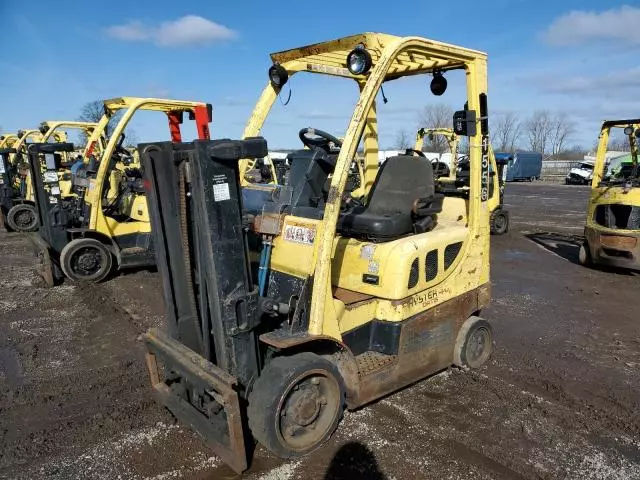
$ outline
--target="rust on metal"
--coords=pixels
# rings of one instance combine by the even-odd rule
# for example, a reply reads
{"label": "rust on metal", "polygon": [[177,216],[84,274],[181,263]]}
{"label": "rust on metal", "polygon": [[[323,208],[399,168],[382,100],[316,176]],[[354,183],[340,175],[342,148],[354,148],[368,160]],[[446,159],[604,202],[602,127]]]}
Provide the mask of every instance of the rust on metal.
{"label": "rust on metal", "polygon": [[453,352],[459,330],[468,318],[479,309],[479,297],[486,295],[480,291],[484,286],[472,290],[434,307],[403,322],[398,357],[387,360],[388,364],[372,373],[360,377],[356,396],[350,399],[349,407],[354,408],[364,405],[380,397],[447,368],[452,365]]}
{"label": "rust on metal", "polygon": [[149,352],[146,352],[145,357],[147,366],[149,373],[152,386],[156,387],[155,386],[160,383],[160,380],[157,363],[155,355]]}
{"label": "rust on metal", "polygon": [[365,302],[374,300],[375,299],[373,295],[366,294],[346,289],[339,287],[333,287],[333,297],[339,300],[344,303],[347,308],[352,307],[356,304],[360,305]]}
{"label": "rust on metal", "polygon": [[328,340],[337,345],[346,348],[344,345],[336,341],[335,338],[325,335],[312,335],[305,332],[297,332],[291,333],[287,330],[281,330],[283,329],[265,333],[259,336],[260,341],[266,344],[281,350],[320,340]]}
{"label": "rust on metal", "polygon": [[[245,437],[239,395],[236,389],[237,379],[213,364],[200,355],[174,339],[153,328],[142,336],[148,348],[147,365],[157,400],[174,413],[174,415],[205,437],[216,454],[237,473],[242,473],[248,466],[245,445]],[[173,393],[166,383],[159,377],[156,356],[160,357],[171,367],[184,376],[187,381],[193,379],[208,386],[207,393],[223,408],[226,419],[226,435],[220,435],[220,431],[215,428],[213,419],[224,419],[217,414],[205,415],[188,402]],[[210,421],[202,421],[204,416]]]}
{"label": "rust on metal", "polygon": [[637,239],[633,237],[627,236],[615,235],[601,234],[600,239],[602,246],[615,249],[626,250],[631,250],[635,248],[637,244]]}

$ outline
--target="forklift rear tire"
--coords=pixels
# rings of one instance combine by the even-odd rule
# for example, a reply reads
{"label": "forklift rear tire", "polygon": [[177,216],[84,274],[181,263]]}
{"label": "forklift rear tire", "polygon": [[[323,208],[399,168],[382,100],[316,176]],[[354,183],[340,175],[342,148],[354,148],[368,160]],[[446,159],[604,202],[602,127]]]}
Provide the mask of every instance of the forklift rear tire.
{"label": "forklift rear tire", "polygon": [[80,238],[70,241],[62,250],[60,256],[60,266],[66,277],[77,282],[96,283],[102,280],[110,273],[113,261],[111,252],[104,244],[97,240],[89,238]]}
{"label": "forklift rear tire", "polygon": [[476,316],[471,316],[463,325],[458,335],[454,353],[454,365],[461,367],[465,367],[475,369],[480,367],[488,361],[493,352],[493,333],[491,325],[485,320]]}
{"label": "forklift rear tire", "polygon": [[491,214],[490,225],[490,230],[492,234],[498,235],[502,235],[508,232],[509,224],[509,220],[508,213],[501,209],[497,209]]}
{"label": "forklift rear tire", "polygon": [[36,211],[34,205],[26,204],[15,204],[7,213],[7,223],[13,231],[24,232],[32,232],[38,230],[38,220]]}
{"label": "forklift rear tire", "polygon": [[345,387],[337,366],[328,360],[313,353],[307,352],[285,357],[278,357],[268,363],[255,383],[249,396],[248,415],[249,426],[255,439],[272,452],[282,458],[293,458],[305,455],[320,447],[334,432],[342,417],[345,405]]}

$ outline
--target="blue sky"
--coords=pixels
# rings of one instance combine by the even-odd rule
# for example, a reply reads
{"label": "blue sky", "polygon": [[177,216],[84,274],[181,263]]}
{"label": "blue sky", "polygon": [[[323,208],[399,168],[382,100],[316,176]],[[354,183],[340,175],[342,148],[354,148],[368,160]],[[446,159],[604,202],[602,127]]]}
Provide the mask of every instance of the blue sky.
{"label": "blue sky", "polygon": [[[26,5],[16,0],[0,0],[2,58],[0,64],[0,128],[6,132],[33,126],[46,119],[74,119],[87,101],[119,96],[155,96],[212,102],[214,108],[213,137],[239,136],[255,102],[265,84],[270,63],[268,53],[365,31],[378,31],[399,35],[419,35],[488,52],[490,113],[496,117],[511,110],[524,118],[538,108],[564,112],[577,122],[571,143],[593,144],[602,118],[640,116],[640,1],[554,1],[496,0],[447,2],[398,0],[392,2],[368,1],[366,10],[359,2],[325,0],[319,3],[284,1],[272,3],[256,0],[217,2],[201,0],[140,2],[113,0],[108,2],[60,1],[54,3],[33,1]],[[303,78],[301,73],[292,81],[292,102],[286,107],[278,104],[264,130],[271,147],[298,147],[297,132],[301,127],[314,126],[340,135],[356,97],[355,87],[345,80],[330,78]],[[437,100],[428,93],[428,82],[388,86],[388,112],[381,112],[381,145],[390,145],[399,129],[414,130],[423,105],[441,100],[459,109],[462,101],[454,78],[449,92]],[[160,115],[141,115],[132,127],[141,141],[164,140],[168,134]]]}

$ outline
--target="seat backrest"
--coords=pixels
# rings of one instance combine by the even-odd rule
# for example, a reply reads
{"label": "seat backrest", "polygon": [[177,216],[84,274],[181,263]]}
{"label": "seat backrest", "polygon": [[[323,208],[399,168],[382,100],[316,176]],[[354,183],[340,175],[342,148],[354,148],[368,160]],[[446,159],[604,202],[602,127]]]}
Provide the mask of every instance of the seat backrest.
{"label": "seat backrest", "polygon": [[426,198],[435,194],[435,188],[432,165],[427,158],[403,155],[388,158],[381,166],[369,193],[367,201],[367,212],[374,214],[396,213],[394,212],[408,213],[412,210],[415,200],[419,198]]}
{"label": "seat backrest", "polygon": [[318,148],[308,150],[303,150],[290,154],[288,158],[291,164],[287,185],[293,188],[292,200],[291,204],[296,207],[316,207],[323,202],[324,193],[323,188],[330,173],[332,173],[335,167],[335,155],[329,155]]}

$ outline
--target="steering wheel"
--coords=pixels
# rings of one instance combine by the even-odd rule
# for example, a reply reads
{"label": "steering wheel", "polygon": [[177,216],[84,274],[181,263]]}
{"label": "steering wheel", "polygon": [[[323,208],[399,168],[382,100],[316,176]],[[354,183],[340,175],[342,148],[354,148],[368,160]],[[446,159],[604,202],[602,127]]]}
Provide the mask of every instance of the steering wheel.
{"label": "steering wheel", "polygon": [[324,131],[308,127],[300,130],[299,137],[303,144],[309,148],[316,147],[322,148],[328,151],[330,143],[333,143],[335,147],[339,148],[342,146],[342,142],[334,136]]}
{"label": "steering wheel", "polygon": [[426,155],[422,151],[409,148],[405,150],[405,155],[411,155],[416,154],[421,157],[426,158]]}

